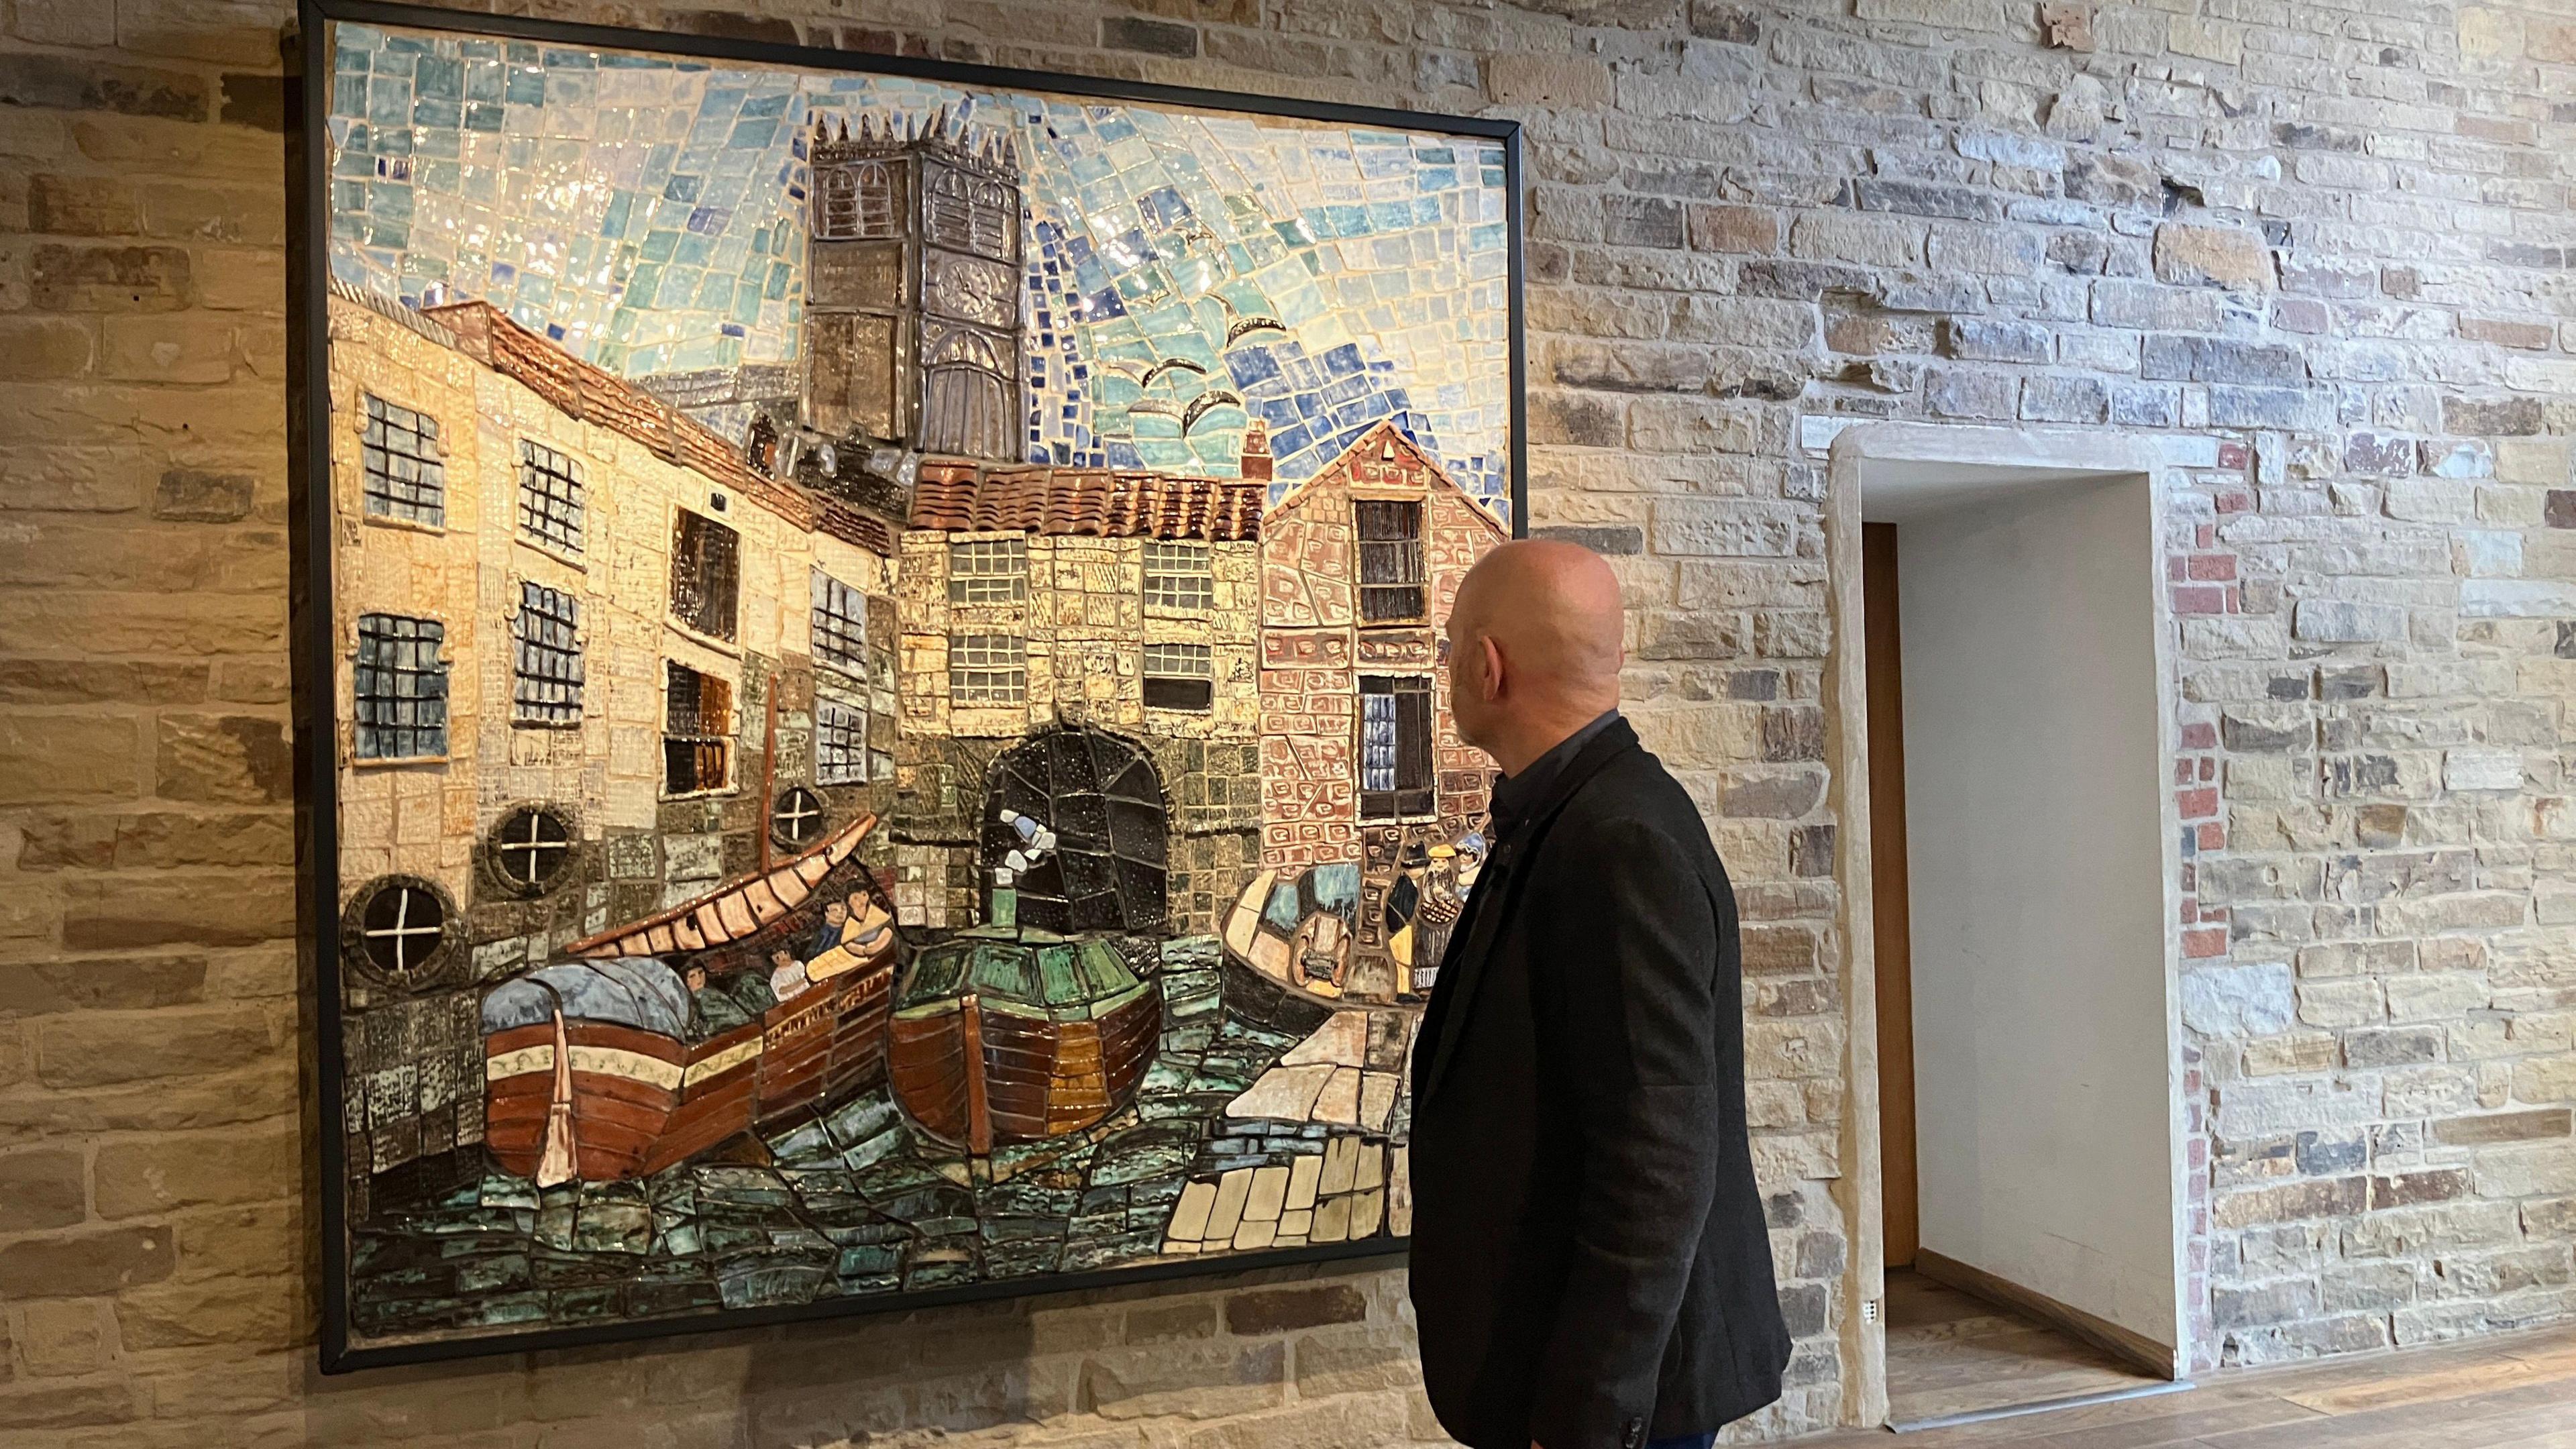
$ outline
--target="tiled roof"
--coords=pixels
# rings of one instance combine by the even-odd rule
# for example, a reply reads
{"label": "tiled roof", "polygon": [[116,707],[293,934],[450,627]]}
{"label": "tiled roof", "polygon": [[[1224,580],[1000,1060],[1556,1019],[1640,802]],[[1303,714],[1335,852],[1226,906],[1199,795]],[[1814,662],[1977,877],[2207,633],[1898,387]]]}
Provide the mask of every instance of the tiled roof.
{"label": "tiled roof", "polygon": [[1033,465],[987,465],[959,460],[928,460],[920,467],[909,524],[916,528],[944,531],[1019,531],[1051,535],[1240,541],[1257,539],[1267,488],[1258,480],[1187,477],[1137,471]]}
{"label": "tiled roof", "polygon": [[[645,444],[668,462],[691,469],[748,498],[797,527],[811,531],[824,523],[825,505],[801,491],[757,472],[720,436],[636,386],[571,356],[555,343],[521,327],[490,302],[476,299],[420,309],[423,315],[452,337],[449,344],[529,388],[568,416],[611,429]],[[854,523],[835,535],[890,556],[892,541],[881,524],[871,532]]]}
{"label": "tiled roof", "polygon": [[893,557],[895,550],[891,531],[885,522],[838,500],[826,498],[822,504],[822,514],[818,527],[821,532],[885,557]]}

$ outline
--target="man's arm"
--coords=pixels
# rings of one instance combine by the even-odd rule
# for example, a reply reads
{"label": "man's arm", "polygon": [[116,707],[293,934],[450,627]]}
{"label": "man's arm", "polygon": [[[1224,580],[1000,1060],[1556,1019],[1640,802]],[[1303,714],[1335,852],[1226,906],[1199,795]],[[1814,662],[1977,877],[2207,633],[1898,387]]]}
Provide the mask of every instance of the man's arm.
{"label": "man's arm", "polygon": [[1571,876],[1552,883],[1562,908],[1545,932],[1552,946],[1537,963],[1542,1090],[1566,1094],[1581,1140],[1570,1262],[1557,1315],[1539,1364],[1531,1417],[1533,1438],[1548,1449],[1630,1449],[1652,1421],[1663,1352],[1673,1329],[1717,1181],[1722,1093],[1716,1080],[1718,924],[1703,880],[1678,842],[1641,822],[1622,821],[1564,846]]}

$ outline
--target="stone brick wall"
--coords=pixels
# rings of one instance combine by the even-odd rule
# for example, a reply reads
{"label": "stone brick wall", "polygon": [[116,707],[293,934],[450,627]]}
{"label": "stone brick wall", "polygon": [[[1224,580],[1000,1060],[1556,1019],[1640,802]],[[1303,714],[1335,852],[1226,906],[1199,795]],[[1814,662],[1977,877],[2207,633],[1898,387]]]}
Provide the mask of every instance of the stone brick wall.
{"label": "stone brick wall", "polygon": [[[2464,7],[2413,0],[2174,0],[2026,5],[2014,0],[1545,0],[1522,9],[1436,0],[770,0],[757,12],[559,0],[545,11],[585,19],[1520,117],[1528,123],[1533,520],[1617,554],[1635,612],[1634,714],[1706,805],[1745,904],[1757,1144],[1799,1359],[1766,1434],[1829,1422],[1857,1404],[1846,949],[1837,937],[1822,675],[1829,644],[1811,417],[2009,420],[2205,437],[2214,463],[2169,501],[2183,675],[2173,737],[2192,848],[2186,977],[2202,1364],[2418,1341],[2576,1312],[2576,888],[2565,701],[2576,673],[2576,215],[2576,11],[2564,0]],[[9,0],[0,66],[0,1346],[0,1447],[413,1442],[446,1445],[989,1443],[1342,1446],[1425,1438],[1398,1278],[1379,1270],[1204,1284],[322,1381],[316,1376],[288,730],[282,7],[273,0]]]}

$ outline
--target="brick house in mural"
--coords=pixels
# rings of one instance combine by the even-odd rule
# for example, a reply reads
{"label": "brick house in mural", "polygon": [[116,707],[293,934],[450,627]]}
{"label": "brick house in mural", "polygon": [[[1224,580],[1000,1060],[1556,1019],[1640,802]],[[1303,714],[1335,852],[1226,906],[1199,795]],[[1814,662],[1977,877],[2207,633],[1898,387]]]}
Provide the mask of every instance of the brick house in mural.
{"label": "brick house in mural", "polygon": [[[895,891],[899,916],[909,926],[959,928],[977,921],[995,836],[987,797],[1024,743],[1066,729],[1098,736],[1097,751],[1141,750],[1149,760],[1163,822],[1119,843],[1111,869],[1137,877],[1116,884],[1129,894],[1115,920],[1095,916],[1071,925],[1206,934],[1258,850],[1258,701],[1255,600],[1265,488],[1263,481],[934,459],[923,463],[900,553],[894,599],[900,632]],[[1046,823],[1068,835],[1086,827],[1061,813]]]}
{"label": "brick house in mural", "polygon": [[330,303],[338,682],[341,874],[353,1162],[435,1178],[451,1149],[480,1141],[482,1066],[476,989],[606,925],[638,918],[757,868],[763,846],[792,851],[861,810],[885,812],[894,775],[892,537],[879,520],[781,485],[747,468],[730,445],[629,385],[577,361],[480,301],[411,310],[335,287]]}
{"label": "brick house in mural", "polygon": [[1387,955],[1386,896],[1410,857],[1479,829],[1489,796],[1490,768],[1483,755],[1459,741],[1448,704],[1442,627],[1464,575],[1483,554],[1509,537],[1507,527],[1451,480],[1441,466],[1391,423],[1381,423],[1270,509],[1264,520],[1260,609],[1262,865],[1289,873],[1324,865],[1361,866],[1348,995],[1357,1000],[1389,999],[1405,991]]}

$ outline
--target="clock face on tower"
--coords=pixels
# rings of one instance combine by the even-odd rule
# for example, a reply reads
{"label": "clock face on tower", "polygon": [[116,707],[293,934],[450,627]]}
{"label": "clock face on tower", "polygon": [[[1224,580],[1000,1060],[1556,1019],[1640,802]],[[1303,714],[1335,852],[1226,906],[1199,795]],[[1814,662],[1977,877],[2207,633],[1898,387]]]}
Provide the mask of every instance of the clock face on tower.
{"label": "clock face on tower", "polygon": [[926,307],[933,313],[999,329],[1017,328],[1016,279],[1011,268],[994,261],[933,251],[924,258],[924,287]]}

